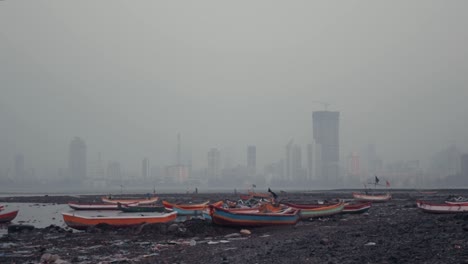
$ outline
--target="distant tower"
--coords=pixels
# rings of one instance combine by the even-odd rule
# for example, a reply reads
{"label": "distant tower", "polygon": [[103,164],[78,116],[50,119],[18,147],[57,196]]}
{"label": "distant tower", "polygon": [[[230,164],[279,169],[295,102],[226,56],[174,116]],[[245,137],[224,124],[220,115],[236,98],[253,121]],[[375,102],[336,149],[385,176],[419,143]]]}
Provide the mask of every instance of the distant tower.
{"label": "distant tower", "polygon": [[307,180],[309,180],[309,181],[314,179],[313,164],[313,156],[314,158],[313,151],[313,144],[307,144]]}
{"label": "distant tower", "polygon": [[115,161],[113,161],[108,163],[107,172],[107,178],[112,181],[121,180],[121,175],[122,177],[120,163]]}
{"label": "distant tower", "polygon": [[149,178],[150,170],[149,166],[149,162],[148,158],[144,158],[142,161],[142,178],[145,180]]}
{"label": "distant tower", "polygon": [[285,165],[284,170],[285,168],[284,179],[282,180],[286,180],[288,181],[292,180],[292,154],[294,142],[292,138],[288,143],[285,148]]}
{"label": "distant tower", "polygon": [[463,178],[465,182],[468,182],[468,154],[462,154],[461,157],[461,175]]}
{"label": "distant tower", "polygon": [[248,146],[247,149],[247,168],[249,176],[254,176],[256,173],[256,146]]}
{"label": "distant tower", "polygon": [[339,175],[339,112],[325,111],[317,111],[312,113],[313,129],[313,137],[316,144],[320,149],[321,158],[320,162],[321,170],[321,175],[318,175],[319,179],[325,183],[332,184],[337,182]]}
{"label": "distant tower", "polygon": [[302,170],[302,150],[300,146],[296,144],[294,144],[292,148],[291,154],[290,165],[291,174],[291,178],[293,181],[302,180],[302,175],[303,177]]}
{"label": "distant tower", "polygon": [[68,165],[69,173],[72,182],[82,182],[86,177],[87,171],[86,150],[87,150],[85,142],[79,137],[75,137],[71,142],[69,148],[69,161]]}
{"label": "distant tower", "polygon": [[212,148],[207,154],[207,163],[208,161],[207,176],[211,179],[217,179],[219,178],[221,173],[220,164],[220,152],[217,148]]}
{"label": "distant tower", "polygon": [[177,164],[175,165],[181,165],[181,141],[180,132],[177,136]]}
{"label": "distant tower", "polygon": [[14,163],[14,175],[15,181],[19,181],[20,182],[25,180],[25,160],[23,155],[21,154],[19,154],[15,156]]}
{"label": "distant tower", "polygon": [[347,175],[350,176],[360,176],[361,172],[360,165],[360,159],[359,155],[355,152],[352,152],[347,158]]}

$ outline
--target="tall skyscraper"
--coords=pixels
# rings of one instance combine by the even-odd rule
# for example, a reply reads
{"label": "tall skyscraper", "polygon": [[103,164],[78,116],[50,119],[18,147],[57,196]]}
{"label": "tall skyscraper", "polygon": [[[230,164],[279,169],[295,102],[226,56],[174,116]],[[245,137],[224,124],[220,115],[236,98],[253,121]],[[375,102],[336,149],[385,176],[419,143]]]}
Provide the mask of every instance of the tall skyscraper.
{"label": "tall skyscraper", "polygon": [[339,175],[339,112],[325,111],[317,111],[312,114],[313,124],[313,136],[315,143],[320,147],[321,161],[320,159],[321,175],[318,175],[318,178],[325,183],[330,184],[337,182]]}
{"label": "tall skyscraper", "polygon": [[69,148],[69,159],[68,168],[70,177],[72,182],[82,182],[86,178],[87,174],[87,165],[86,152],[87,148],[85,143],[80,137],[75,137],[71,142]]}
{"label": "tall skyscraper", "polygon": [[142,177],[144,180],[148,179],[150,175],[150,171],[149,162],[148,158],[144,158],[142,161],[142,169],[141,174],[142,172]]}
{"label": "tall skyscraper", "polygon": [[25,166],[25,160],[23,155],[21,154],[19,154],[15,156],[14,163],[14,180],[20,182],[25,180],[25,173],[26,175]]}
{"label": "tall skyscraper", "polygon": [[247,149],[247,168],[249,176],[254,176],[256,173],[256,146],[248,146]]}
{"label": "tall skyscraper", "polygon": [[217,148],[213,148],[208,152],[207,157],[208,166],[207,169],[207,176],[211,179],[217,179],[219,178],[221,173],[220,162],[220,152]]}

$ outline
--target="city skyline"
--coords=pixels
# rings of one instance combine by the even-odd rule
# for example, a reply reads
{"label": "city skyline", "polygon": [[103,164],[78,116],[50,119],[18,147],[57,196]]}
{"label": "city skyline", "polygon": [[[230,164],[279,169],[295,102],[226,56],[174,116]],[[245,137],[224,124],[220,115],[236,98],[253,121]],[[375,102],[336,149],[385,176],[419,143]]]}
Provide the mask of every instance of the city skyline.
{"label": "city skyline", "polygon": [[[421,167],[421,161],[416,159],[393,162],[382,161],[378,156],[378,150],[374,144],[370,144],[367,149],[367,153],[352,152],[343,160],[339,164],[339,174],[336,179],[336,183],[331,185],[323,181],[323,175],[318,175],[316,170],[311,178],[308,169],[320,167],[323,161],[317,161],[317,153],[313,151],[324,147],[311,144],[303,146],[296,144],[292,138],[286,146],[283,158],[277,163],[272,163],[252,173],[252,169],[256,168],[257,150],[256,145],[245,145],[244,163],[235,165],[222,162],[223,152],[216,148],[209,149],[205,166],[194,168],[189,164],[180,163],[175,165],[165,164],[158,166],[150,166],[150,159],[146,157],[142,158],[139,169],[129,167],[122,169],[119,161],[103,160],[100,151],[96,160],[87,160],[87,146],[86,141],[79,137],[73,137],[70,142],[68,168],[65,172],[58,167],[58,176],[42,177],[42,180],[49,180],[55,177],[57,183],[64,182],[77,184],[82,187],[105,188],[110,182],[114,185],[124,182],[129,186],[145,182],[167,186],[195,186],[213,188],[224,186],[223,182],[229,182],[236,178],[241,179],[243,186],[258,185],[264,185],[288,188],[296,188],[303,183],[302,187],[335,188],[358,186],[367,182],[377,175],[383,179],[392,181],[395,187],[412,187],[416,188],[426,184],[431,187],[442,183],[447,178],[447,185],[465,181],[467,153],[459,150],[454,144],[433,154],[431,167],[425,168]],[[26,168],[24,154],[16,154],[14,161],[13,176],[10,183],[17,183],[21,185],[30,182],[41,182],[41,177],[35,176],[35,168]],[[180,134],[178,134],[177,148],[178,158],[181,154]],[[0,168],[0,179],[3,183],[5,177],[4,168]],[[209,187],[210,180],[219,181],[218,185]],[[316,136],[320,137],[324,131],[319,131]],[[308,153],[303,158],[303,148]],[[103,166],[106,161],[108,165],[106,170]],[[199,169],[207,169],[203,172]],[[281,166],[275,168],[270,166]]]}

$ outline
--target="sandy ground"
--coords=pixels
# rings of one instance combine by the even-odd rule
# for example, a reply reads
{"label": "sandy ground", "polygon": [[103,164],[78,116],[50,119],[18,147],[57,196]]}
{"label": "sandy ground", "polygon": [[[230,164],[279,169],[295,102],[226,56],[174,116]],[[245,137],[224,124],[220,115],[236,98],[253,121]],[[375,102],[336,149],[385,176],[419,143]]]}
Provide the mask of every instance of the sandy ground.
{"label": "sandy ground", "polygon": [[[0,263],[338,263],[468,263],[468,214],[446,214],[442,215],[425,213],[416,208],[416,199],[443,201],[450,195],[468,195],[468,190],[441,190],[435,195],[425,196],[415,191],[393,191],[393,200],[379,204],[375,203],[367,214],[351,215],[338,214],[331,217],[299,222],[296,226],[248,228],[252,235],[240,235],[241,228],[229,228],[216,226],[199,219],[194,219],[175,224],[148,225],[116,230],[105,228],[92,228],[84,232],[78,232],[55,226],[25,232],[11,233],[0,238]],[[63,203],[70,201],[90,202],[99,200],[99,196],[84,196],[80,198],[64,196],[40,196],[36,197],[0,197],[0,203],[10,202]],[[299,193],[283,193],[280,198],[285,200],[303,202],[335,198],[352,199],[351,191],[335,191],[331,192]],[[172,201],[234,199],[238,197],[233,194],[219,194],[162,194],[160,198]]]}

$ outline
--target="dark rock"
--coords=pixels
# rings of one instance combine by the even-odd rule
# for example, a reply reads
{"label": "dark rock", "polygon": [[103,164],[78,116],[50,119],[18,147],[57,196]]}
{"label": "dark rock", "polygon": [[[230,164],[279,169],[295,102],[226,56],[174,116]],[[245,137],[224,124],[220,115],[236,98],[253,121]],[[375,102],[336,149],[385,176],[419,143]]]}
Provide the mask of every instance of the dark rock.
{"label": "dark rock", "polygon": [[179,229],[179,225],[177,224],[171,224],[167,229],[168,232],[175,232]]}
{"label": "dark rock", "polygon": [[8,233],[20,233],[33,231],[36,228],[32,225],[14,224],[8,226]]}

